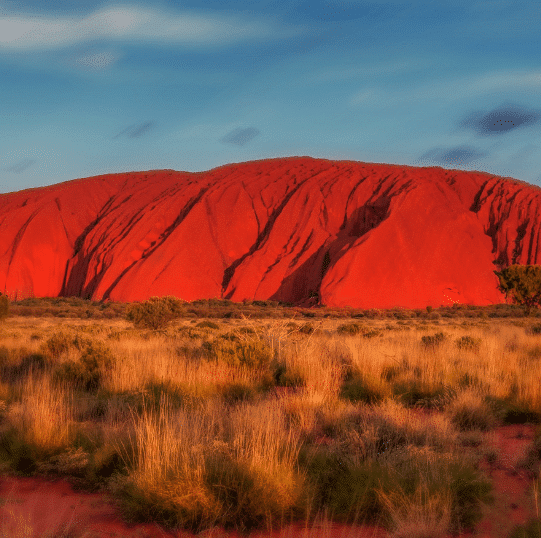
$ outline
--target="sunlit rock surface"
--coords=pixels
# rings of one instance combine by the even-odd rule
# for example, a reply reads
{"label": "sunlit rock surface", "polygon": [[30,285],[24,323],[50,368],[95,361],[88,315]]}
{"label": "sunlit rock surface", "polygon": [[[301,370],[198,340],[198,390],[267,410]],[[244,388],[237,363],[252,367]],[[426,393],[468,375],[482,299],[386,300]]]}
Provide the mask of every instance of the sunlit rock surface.
{"label": "sunlit rock surface", "polygon": [[72,296],[120,301],[140,301],[152,296],[173,295],[186,300],[221,297],[237,301],[245,299],[269,299],[307,305],[319,302],[329,306],[348,306],[360,308],[420,307],[465,303],[481,305],[504,302],[493,271],[514,263],[540,264],[540,189],[522,182],[485,173],[295,157],[227,165],[202,173],[159,171],[122,173],[70,181],[56,185],[0,195],[0,289],[12,297]]}

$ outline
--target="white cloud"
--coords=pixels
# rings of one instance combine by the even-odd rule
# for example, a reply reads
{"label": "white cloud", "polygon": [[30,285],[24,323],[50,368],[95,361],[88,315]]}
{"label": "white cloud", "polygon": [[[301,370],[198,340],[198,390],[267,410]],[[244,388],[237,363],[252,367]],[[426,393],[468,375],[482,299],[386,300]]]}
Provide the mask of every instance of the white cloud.
{"label": "white cloud", "polygon": [[[378,95],[380,102],[394,106],[394,105],[412,101],[431,100],[449,101],[477,97],[490,92],[501,91],[513,91],[518,92],[532,90],[541,91],[541,71],[520,71],[504,71],[475,76],[464,77],[451,80],[444,80],[432,82],[414,87],[408,90],[399,89],[393,92],[384,87],[378,88]],[[349,101],[352,106],[363,103],[363,99],[357,99],[362,93],[353,95]]]}
{"label": "white cloud", "polygon": [[36,15],[12,16],[0,17],[0,50],[19,50],[54,49],[96,39],[103,39],[182,43],[188,45],[219,45],[249,39],[288,37],[301,33],[301,29],[292,27],[281,28],[267,20],[261,21],[244,17],[220,14],[210,15],[200,15],[194,12],[174,13],[125,5],[107,7],[96,11],[84,17],[44,17]]}

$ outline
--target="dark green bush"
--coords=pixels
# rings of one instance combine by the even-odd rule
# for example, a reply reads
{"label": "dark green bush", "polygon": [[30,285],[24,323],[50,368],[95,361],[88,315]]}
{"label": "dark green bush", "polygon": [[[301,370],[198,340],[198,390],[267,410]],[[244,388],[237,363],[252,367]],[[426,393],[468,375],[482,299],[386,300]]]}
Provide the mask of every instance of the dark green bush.
{"label": "dark green bush", "polygon": [[0,461],[7,462],[15,472],[24,476],[30,476],[35,473],[37,457],[35,449],[21,439],[21,435],[15,427],[10,427],[0,435]]}
{"label": "dark green bush", "polygon": [[81,350],[92,342],[90,339],[77,335],[71,335],[64,332],[60,331],[55,333],[40,345],[40,352],[45,353],[54,358],[57,358],[71,348]]}
{"label": "dark green bush", "polygon": [[529,334],[533,335],[537,335],[541,334],[541,323],[537,323],[530,326],[526,331]]}
{"label": "dark green bush", "polygon": [[128,308],[126,315],[126,319],[131,322],[138,328],[146,328],[156,330],[162,329],[166,327],[170,321],[179,317],[183,313],[182,303],[179,299],[169,296],[164,297],[153,297],[146,301],[133,304]]}
{"label": "dark green bush", "polygon": [[245,341],[237,340],[227,340],[219,338],[209,342],[204,342],[202,348],[203,354],[209,358],[218,361],[222,361],[231,366],[239,366],[256,367],[267,366],[273,358],[273,353],[271,348],[263,341],[259,339],[253,339]]}
{"label": "dark green bush", "polygon": [[353,403],[363,402],[369,404],[373,404],[382,400],[382,395],[378,392],[370,387],[358,374],[354,374],[345,378],[340,390],[340,398],[347,400]]}
{"label": "dark green bush", "polygon": [[236,402],[249,401],[253,399],[256,393],[255,389],[249,385],[244,383],[237,382],[233,383],[230,383],[221,388],[221,394],[225,401],[229,404],[235,404]]}
{"label": "dark green bush", "polygon": [[201,328],[218,329],[221,327],[219,325],[213,322],[209,321],[203,321],[196,324],[196,328]]}
{"label": "dark green bush", "polygon": [[381,332],[377,330],[370,330],[365,332],[361,335],[365,338],[370,338],[381,335]]}
{"label": "dark green bush", "polygon": [[4,319],[9,316],[10,310],[10,304],[8,296],[3,294],[0,294],[0,321]]}
{"label": "dark green bush", "polygon": [[482,341],[481,339],[472,337],[467,335],[468,336],[463,336],[459,338],[455,341],[455,345],[461,350],[474,351],[476,352],[479,351]]}
{"label": "dark green bush", "polygon": [[494,271],[500,282],[499,289],[502,292],[516,304],[524,306],[526,315],[530,315],[532,309],[541,307],[541,265],[526,265],[514,264],[504,269],[500,272]]}
{"label": "dark green bush", "polygon": [[289,368],[289,370],[285,364],[279,364],[274,368],[273,377],[275,382],[277,386],[286,387],[295,387],[302,386],[305,382],[299,372],[293,369]]}
{"label": "dark green bush", "polygon": [[532,518],[524,525],[520,525],[515,528],[509,538],[541,538],[541,519]]}
{"label": "dark green bush", "polygon": [[361,326],[359,324],[355,323],[347,323],[341,325],[337,327],[337,330],[338,334],[345,335],[355,335],[359,334],[362,330]]}
{"label": "dark green bush", "polygon": [[422,336],[421,339],[423,345],[428,348],[432,347],[432,348],[437,346],[442,343],[445,339],[445,336],[443,332],[440,332],[433,335]]}
{"label": "dark green bush", "polygon": [[109,349],[103,344],[99,342],[91,342],[83,352],[78,361],[71,361],[63,363],[56,368],[53,373],[53,378],[57,381],[66,381],[73,384],[78,389],[89,391],[94,391],[100,389],[103,371],[110,368],[113,361],[113,357]]}
{"label": "dark green bush", "polygon": [[392,381],[393,380],[400,375],[402,369],[397,366],[391,365],[387,365],[382,368],[381,374],[381,378],[388,382]]}
{"label": "dark green bush", "polygon": [[299,332],[303,334],[307,334],[308,335],[313,333],[314,332],[314,328],[312,324],[310,323],[306,323],[299,328]]}

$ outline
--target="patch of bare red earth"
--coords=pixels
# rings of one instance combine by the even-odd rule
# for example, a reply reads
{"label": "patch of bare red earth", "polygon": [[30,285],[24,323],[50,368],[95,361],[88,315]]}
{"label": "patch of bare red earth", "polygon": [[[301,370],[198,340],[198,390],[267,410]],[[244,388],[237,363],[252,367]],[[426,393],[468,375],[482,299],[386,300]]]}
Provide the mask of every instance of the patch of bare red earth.
{"label": "patch of bare red earth", "polygon": [[[27,538],[45,536],[56,529],[71,528],[78,530],[83,538],[193,538],[197,536],[208,538],[241,538],[235,531],[225,531],[217,527],[197,535],[184,531],[167,531],[157,524],[150,523],[131,525],[125,523],[112,498],[105,493],[88,493],[76,492],[65,479],[53,481],[42,478],[25,478],[5,476],[0,479],[0,499],[4,499],[4,504],[0,503],[0,518],[7,538],[23,536]],[[517,463],[526,453],[533,440],[535,427],[531,425],[504,425],[493,430],[494,442],[488,444],[498,451],[498,459],[492,464],[483,459],[478,467],[493,481],[495,504],[483,506],[483,518],[474,529],[455,535],[447,535],[440,538],[506,538],[517,525],[524,525],[538,514],[531,494],[533,479],[526,471],[516,469]],[[251,533],[250,538],[287,538],[291,537],[322,538],[386,538],[390,534],[382,527],[371,525],[348,525],[331,523],[324,526],[291,524],[273,532],[261,531]],[[32,530],[34,534],[15,534],[23,519]],[[321,437],[320,442],[325,443],[326,439]]]}
{"label": "patch of bare red earth", "polygon": [[[73,529],[74,537],[91,538],[241,538],[240,534],[234,531],[226,531],[217,527],[198,534],[182,531],[168,531],[154,523],[148,523],[131,525],[124,522],[120,512],[116,507],[113,499],[104,493],[75,492],[67,480],[59,479],[54,481],[39,477],[35,478],[5,476],[1,478],[0,491],[0,499],[4,499],[4,504],[0,508],[0,536],[8,538],[40,538],[48,536],[54,537],[53,532],[65,529]],[[385,538],[387,534],[385,529],[367,525],[357,526],[338,524],[315,526],[310,524],[307,530],[303,524],[292,524],[275,531],[256,531],[250,534],[250,538],[291,538],[295,537],[318,538]],[[21,525],[22,521],[29,530],[24,531]]]}

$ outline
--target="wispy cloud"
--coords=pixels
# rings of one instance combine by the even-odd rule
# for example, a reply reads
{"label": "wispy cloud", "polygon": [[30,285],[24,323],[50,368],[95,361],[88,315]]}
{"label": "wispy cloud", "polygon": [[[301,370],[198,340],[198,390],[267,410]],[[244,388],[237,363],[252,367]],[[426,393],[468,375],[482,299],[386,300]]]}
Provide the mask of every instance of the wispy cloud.
{"label": "wispy cloud", "polygon": [[321,71],[305,79],[311,83],[317,83],[336,82],[354,78],[369,77],[387,75],[393,75],[406,72],[413,72],[425,69],[434,65],[434,62],[429,60],[419,60],[415,59],[398,62],[390,62],[360,67],[345,67]]}
{"label": "wispy cloud", "polygon": [[122,136],[129,138],[137,138],[141,136],[147,132],[155,126],[155,122],[151,121],[147,121],[140,124],[135,124],[128,127],[113,137],[114,140]]}
{"label": "wispy cloud", "polygon": [[226,143],[230,143],[243,146],[244,145],[260,134],[259,130],[253,127],[249,127],[244,129],[240,128],[235,129],[222,138],[221,141]]}
{"label": "wispy cloud", "polygon": [[302,33],[302,29],[291,26],[287,27],[265,20],[238,15],[222,14],[199,14],[195,12],[169,12],[126,5],[104,7],[84,17],[44,17],[36,15],[9,15],[0,18],[0,51],[5,50],[18,51],[61,48],[97,39],[123,40],[128,41],[172,42],[188,45],[221,45],[251,39],[287,38]]}
{"label": "wispy cloud", "polygon": [[480,152],[474,148],[469,146],[459,146],[447,150],[440,148],[434,148],[428,151],[419,158],[416,162],[419,163],[435,163],[449,165],[461,166],[480,159],[486,156],[486,153]]}
{"label": "wispy cloud", "polygon": [[[378,97],[381,102],[393,105],[414,101],[439,100],[452,101],[481,96],[489,92],[500,91],[523,91],[530,90],[541,91],[541,71],[523,71],[516,70],[512,71],[499,71],[476,76],[459,77],[417,85],[407,90],[401,89],[392,92],[383,86],[377,88]],[[350,99],[350,105],[363,104],[354,102],[356,93]]]}
{"label": "wispy cloud", "polygon": [[31,166],[37,162],[35,159],[24,159],[9,167],[3,169],[6,171],[12,172],[17,174],[21,173]]}

